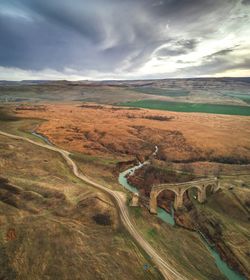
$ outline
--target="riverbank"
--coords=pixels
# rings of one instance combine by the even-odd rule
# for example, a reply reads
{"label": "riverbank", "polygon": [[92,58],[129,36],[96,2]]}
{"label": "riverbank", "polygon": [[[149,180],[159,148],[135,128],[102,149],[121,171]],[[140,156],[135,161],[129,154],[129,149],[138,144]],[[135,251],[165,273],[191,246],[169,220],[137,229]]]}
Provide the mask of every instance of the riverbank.
{"label": "riverbank", "polygon": [[[209,219],[205,216],[199,213],[199,219],[197,218],[198,214],[194,217],[189,216],[188,212],[184,212],[184,216],[179,211],[174,214],[170,206],[173,199],[173,193],[169,192],[163,196],[159,200],[159,205],[163,206],[158,212],[158,217],[172,225],[174,225],[176,220],[178,225],[186,229],[190,230],[195,231],[201,234],[201,237],[204,241],[210,252],[213,256],[215,260],[216,264],[223,274],[230,280],[241,280],[245,278],[240,275],[247,275],[248,272],[246,270],[232,253],[222,240],[218,241],[215,237],[211,235],[207,237],[206,224],[213,225]],[[122,172],[119,176],[119,183],[123,185],[127,189],[132,192],[141,193],[139,194],[149,196],[150,189],[149,184],[145,184],[145,180],[148,182],[143,171],[151,168],[147,165],[141,164]],[[192,203],[188,198],[188,193],[184,197],[185,205],[188,206],[189,210],[194,207]],[[162,215],[168,218],[166,220],[162,219]],[[139,180],[132,180],[138,178],[138,174],[140,174]],[[169,219],[170,216],[172,219],[172,223]],[[211,244],[215,244],[215,247],[211,246]],[[196,223],[192,222],[196,220]],[[166,211],[162,210],[165,208]],[[144,188],[148,186],[148,188]],[[138,189],[135,187],[139,187]],[[161,213],[159,216],[159,212]]]}

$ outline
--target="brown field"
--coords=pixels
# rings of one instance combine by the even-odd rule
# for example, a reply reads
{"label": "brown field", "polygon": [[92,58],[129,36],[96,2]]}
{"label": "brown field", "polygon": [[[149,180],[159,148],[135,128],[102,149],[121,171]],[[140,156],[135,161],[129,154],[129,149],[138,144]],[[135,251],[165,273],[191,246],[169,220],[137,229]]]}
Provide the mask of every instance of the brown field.
{"label": "brown field", "polygon": [[168,160],[177,162],[194,161],[215,161],[223,163],[249,163],[250,159],[250,118],[246,117],[192,113],[185,113],[169,112],[141,109],[133,109],[99,105],[87,103],[83,105],[61,104],[44,106],[44,110],[36,110],[36,107],[20,107],[17,111],[19,116],[30,118],[36,118],[48,120],[35,129],[45,135],[54,143],[59,146],[69,150],[86,154],[122,158],[138,155],[145,156],[151,153],[154,149],[155,144],[159,146],[159,159]]}

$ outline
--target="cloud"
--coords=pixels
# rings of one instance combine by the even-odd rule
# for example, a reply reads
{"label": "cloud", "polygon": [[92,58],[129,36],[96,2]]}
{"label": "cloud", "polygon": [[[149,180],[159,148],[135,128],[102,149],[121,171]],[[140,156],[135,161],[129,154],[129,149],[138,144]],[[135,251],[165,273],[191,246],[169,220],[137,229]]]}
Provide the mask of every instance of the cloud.
{"label": "cloud", "polygon": [[237,44],[237,46],[230,48],[223,49],[215,52],[205,57],[205,59],[212,59],[218,57],[227,56],[233,52],[238,46]]}
{"label": "cloud", "polygon": [[156,56],[163,57],[173,56],[177,56],[189,53],[189,52],[194,51],[198,43],[198,41],[194,39],[185,40],[184,39],[177,41],[173,41],[168,44],[168,46],[164,46],[158,49],[156,53]]}
{"label": "cloud", "polygon": [[[241,53],[234,50],[234,45],[246,46],[249,38],[249,18],[247,11],[248,7],[239,5],[250,1],[232,0],[206,0],[202,1],[196,0],[75,0],[73,3],[67,0],[1,0],[0,5],[0,32],[1,36],[0,53],[0,66],[21,73],[22,70],[36,76],[40,73],[48,73],[47,68],[64,77],[67,73],[64,69],[74,69],[74,76],[93,77],[132,77],[137,78],[154,77],[166,75],[188,75],[193,66],[193,72],[202,75],[214,68],[205,66],[212,61],[219,64],[219,58],[223,57],[227,60],[235,52],[242,62],[250,53]],[[225,48],[221,49],[220,45],[226,43]]]}
{"label": "cloud", "polygon": [[250,5],[250,0],[243,0],[242,3],[246,5]]}
{"label": "cloud", "polygon": [[237,74],[237,71],[240,72],[243,70],[250,75],[250,59],[246,56],[240,56],[239,53],[242,52],[242,49],[237,47],[233,48],[224,49],[217,52],[211,54],[202,58],[198,65],[193,65],[182,68],[178,70],[178,75],[183,75],[183,73],[188,72],[192,76],[223,76],[223,73],[233,72],[233,73]]}
{"label": "cloud", "polygon": [[61,0],[46,0],[40,1],[27,0],[23,2],[25,2],[29,9],[35,12],[41,16],[47,21],[63,28],[77,32],[84,37],[95,43],[102,41],[104,37],[104,31],[102,22],[101,18],[97,13],[94,17],[92,14],[94,10],[92,5],[78,5],[82,2],[78,1],[75,1],[75,7],[69,1]]}

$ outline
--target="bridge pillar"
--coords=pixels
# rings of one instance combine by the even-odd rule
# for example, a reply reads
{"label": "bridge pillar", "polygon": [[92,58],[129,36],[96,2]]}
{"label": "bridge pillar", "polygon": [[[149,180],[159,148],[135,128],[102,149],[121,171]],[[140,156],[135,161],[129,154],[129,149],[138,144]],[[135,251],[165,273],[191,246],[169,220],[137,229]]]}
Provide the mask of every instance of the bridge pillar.
{"label": "bridge pillar", "polygon": [[175,211],[176,210],[180,208],[182,208],[183,204],[183,194],[175,194],[174,207]]}
{"label": "bridge pillar", "polygon": [[204,203],[206,200],[206,188],[204,187],[200,190],[199,188],[198,191],[198,200],[200,203]]}
{"label": "bridge pillar", "polygon": [[157,214],[157,194],[156,196],[154,192],[151,192],[150,195],[150,213],[153,214]]}
{"label": "bridge pillar", "polygon": [[138,207],[139,205],[139,197],[138,193],[134,193],[132,199],[130,203],[130,206],[134,207]]}
{"label": "bridge pillar", "polygon": [[219,178],[215,178],[216,182],[214,188],[213,187],[213,192],[216,192],[221,188],[220,183],[218,179]]}

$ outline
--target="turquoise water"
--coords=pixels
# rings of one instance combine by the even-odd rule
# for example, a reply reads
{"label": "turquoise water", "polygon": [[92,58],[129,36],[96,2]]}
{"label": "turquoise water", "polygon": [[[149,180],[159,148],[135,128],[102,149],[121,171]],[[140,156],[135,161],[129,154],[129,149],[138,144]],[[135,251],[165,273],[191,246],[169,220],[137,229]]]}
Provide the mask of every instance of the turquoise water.
{"label": "turquoise water", "polygon": [[126,177],[128,174],[132,175],[136,169],[138,169],[143,165],[140,165],[133,167],[119,174],[118,180],[120,184],[128,190],[134,193],[139,193],[137,189],[129,184]]}
{"label": "turquoise water", "polygon": [[228,266],[226,262],[223,261],[218,253],[212,247],[207,244],[207,247],[210,252],[214,258],[215,260],[215,262],[218,268],[221,272],[223,274],[228,278],[226,279],[233,280],[245,280],[245,278],[233,270]]}
{"label": "turquoise water", "polygon": [[[244,280],[246,279],[230,268],[227,264],[227,263],[222,260],[220,256],[217,252],[209,243],[206,239],[205,236],[200,233],[200,236],[204,242],[207,248],[214,258],[216,264],[218,268],[225,277],[229,280]],[[132,175],[135,170],[141,168],[145,163],[144,164],[140,164],[137,166],[131,168],[119,174],[119,178],[118,180],[121,185],[130,191],[134,193],[138,193],[138,190],[134,187],[129,184],[127,180],[126,175],[130,174]],[[174,214],[174,210],[175,209],[171,208],[171,214],[170,214],[163,209],[158,207],[157,210],[157,217],[158,217],[165,222],[171,225],[171,226],[175,225]]]}
{"label": "turquoise water", "polygon": [[166,222],[171,225],[173,225],[171,226],[175,225],[174,215],[174,211],[172,207],[171,212],[171,214],[170,214],[166,211],[163,209],[158,207],[157,210],[157,217],[158,217],[165,222]]}

